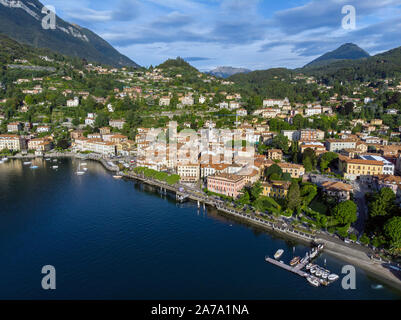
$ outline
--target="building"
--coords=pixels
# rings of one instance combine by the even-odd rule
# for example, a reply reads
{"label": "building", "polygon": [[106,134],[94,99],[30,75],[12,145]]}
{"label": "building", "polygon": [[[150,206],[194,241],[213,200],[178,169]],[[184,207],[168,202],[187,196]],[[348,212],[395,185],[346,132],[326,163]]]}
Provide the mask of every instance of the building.
{"label": "building", "polygon": [[298,178],[302,177],[305,173],[305,169],[303,165],[301,165],[290,163],[278,163],[278,166],[282,169],[283,173],[289,173],[291,176],[291,178]]}
{"label": "building", "polygon": [[37,133],[45,133],[50,131],[50,127],[48,126],[38,126],[36,130]]}
{"label": "building", "polygon": [[96,139],[78,138],[80,139],[75,139],[73,146],[75,150],[80,151],[88,151],[101,154],[107,156],[115,156],[116,154],[116,145],[112,142],[110,142],[104,141],[100,139]]}
{"label": "building", "polygon": [[225,163],[215,164],[210,163],[206,164],[201,164],[200,167],[200,174],[201,178],[205,178],[212,175],[223,173],[230,173],[229,170],[230,164],[223,164]]}
{"label": "building", "polygon": [[159,106],[169,106],[170,104],[170,99],[171,101],[170,97],[161,97],[159,100]]}
{"label": "building", "polygon": [[351,159],[341,156],[340,157],[340,168],[343,172],[344,178],[351,180],[359,179],[366,182],[371,182],[373,177],[379,175],[383,174],[383,162],[381,161],[360,159]]}
{"label": "building", "polygon": [[322,184],[322,188],[323,192],[332,197],[336,197],[339,201],[345,201],[350,199],[350,194],[353,190],[353,188],[351,185],[340,182],[332,181],[327,181]]}
{"label": "building", "polygon": [[22,124],[19,122],[12,122],[7,125],[7,131],[10,133],[14,133],[18,132],[22,130]]}
{"label": "building", "polygon": [[286,136],[289,140],[290,141],[296,141],[300,140],[300,131],[296,130],[282,130],[281,133],[282,135]]}
{"label": "building", "polygon": [[207,177],[207,187],[209,191],[216,193],[225,195],[230,197],[237,198],[244,187],[246,182],[244,177],[236,175],[228,174],[222,173],[224,174],[219,174]]}
{"label": "building", "polygon": [[325,135],[324,131],[316,129],[302,129],[300,132],[300,140],[313,141],[324,140]]}
{"label": "building", "polygon": [[395,167],[395,165],[386,159],[380,156],[372,155],[360,155],[360,158],[366,160],[368,160],[379,161],[383,163],[383,174],[386,175],[394,175]]}
{"label": "building", "polygon": [[35,138],[37,139],[32,139],[28,141],[28,150],[33,150],[42,152],[46,152],[52,149],[53,145],[51,139],[47,138]]}
{"label": "building", "polygon": [[79,105],[79,99],[78,97],[74,97],[74,99],[68,100],[67,101],[67,107],[78,107]]}
{"label": "building", "polygon": [[302,153],[307,149],[312,149],[315,153],[318,156],[326,152],[326,148],[323,143],[319,142],[307,141],[305,141],[301,143],[300,148],[301,153]]}
{"label": "building", "polygon": [[0,134],[0,150],[2,150],[6,149],[16,151],[21,151],[24,147],[25,149],[25,140],[19,136],[17,135],[2,134],[1,136]]}
{"label": "building", "polygon": [[117,120],[111,120],[109,121],[109,125],[114,128],[116,128],[120,130],[122,130],[125,123],[126,123],[124,119],[119,119]]}
{"label": "building", "polygon": [[400,200],[401,196],[401,178],[400,176],[386,175],[377,175],[379,176],[375,176],[373,180],[376,187],[379,190],[386,187],[389,188],[396,194],[397,200]]}
{"label": "building", "polygon": [[278,149],[269,149],[267,152],[267,158],[270,160],[277,160],[282,161],[283,154],[282,150]]}
{"label": "building", "polygon": [[286,104],[289,104],[289,102],[288,98],[283,99],[285,100],[273,99],[267,99],[263,100],[263,107],[271,107],[275,106],[282,107]]}
{"label": "building", "polygon": [[265,196],[275,198],[279,198],[283,199],[287,197],[288,191],[291,184],[291,182],[287,181],[272,181],[268,182],[262,183],[263,190],[262,191],[262,195]]}
{"label": "building", "polygon": [[326,147],[328,151],[333,152],[338,152],[345,149],[355,149],[356,147],[356,142],[355,140],[347,139],[328,139],[326,142]]}
{"label": "building", "polygon": [[200,169],[199,164],[182,164],[177,166],[177,173],[180,177],[180,181],[183,182],[189,182],[193,183],[198,181],[200,177]]}

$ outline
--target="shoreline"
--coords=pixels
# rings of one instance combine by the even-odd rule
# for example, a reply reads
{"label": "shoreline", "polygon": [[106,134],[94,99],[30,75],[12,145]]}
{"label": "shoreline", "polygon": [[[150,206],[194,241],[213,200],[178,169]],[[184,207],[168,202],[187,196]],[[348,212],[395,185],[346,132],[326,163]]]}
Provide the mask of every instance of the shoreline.
{"label": "shoreline", "polygon": [[[384,263],[372,260],[367,256],[366,252],[358,248],[349,248],[332,240],[320,238],[318,234],[313,236],[300,232],[293,232],[285,228],[280,227],[273,222],[254,218],[246,213],[239,213],[234,210],[222,206],[204,197],[199,196],[195,196],[190,193],[187,197],[193,201],[207,205],[230,217],[235,217],[244,221],[262,228],[267,233],[275,232],[284,237],[290,238],[303,243],[309,244],[313,241],[324,243],[326,248],[323,251],[344,261],[351,263],[366,272],[373,277],[401,293],[401,272],[398,272],[398,277],[389,269],[384,267]],[[92,160],[102,164],[105,169],[112,172],[121,174],[124,178],[137,180],[143,183],[174,192],[178,195],[185,193],[180,191],[175,187],[162,182],[150,180],[132,173],[128,174],[121,172],[117,166],[112,167],[106,160],[99,156],[70,153],[46,154],[43,156],[29,155],[9,156],[8,158],[17,160],[43,158],[73,158],[85,160]]]}

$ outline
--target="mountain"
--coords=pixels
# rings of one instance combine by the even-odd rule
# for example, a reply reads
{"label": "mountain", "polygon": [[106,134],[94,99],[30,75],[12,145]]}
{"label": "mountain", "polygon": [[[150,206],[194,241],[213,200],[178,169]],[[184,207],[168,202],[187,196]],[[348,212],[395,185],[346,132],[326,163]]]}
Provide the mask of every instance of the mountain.
{"label": "mountain", "polygon": [[187,62],[182,58],[180,57],[175,58],[177,59],[169,59],[164,62],[157,67],[157,68],[166,69],[182,69],[187,71],[198,72],[198,70]]}
{"label": "mountain", "polygon": [[0,0],[0,32],[13,39],[21,43],[30,45],[39,48],[47,48],[65,55],[77,57],[85,59],[89,61],[105,64],[116,67],[138,67],[140,66],[127,57],[121,54],[103,39],[88,29],[66,22],[56,15],[56,29],[47,29],[42,28],[42,19],[47,15],[42,13],[43,4],[36,0],[21,0],[17,1],[7,0]]}
{"label": "mountain", "polygon": [[355,60],[363,58],[367,58],[371,56],[365,51],[356,45],[352,43],[346,43],[335,50],[327,53],[314,60],[305,66],[305,68],[309,67],[313,67],[326,65],[340,60]]}
{"label": "mountain", "polygon": [[295,70],[295,71],[309,75],[314,76],[318,79],[330,85],[335,81],[361,81],[359,82],[374,81],[389,78],[397,76],[401,76],[401,47],[399,47],[373,56],[356,60],[347,60],[335,61],[326,65],[317,65]]}
{"label": "mountain", "polygon": [[207,73],[214,76],[223,78],[227,78],[236,74],[248,73],[252,71],[251,70],[243,68],[226,67],[222,66],[223,67],[218,67],[208,72]]}

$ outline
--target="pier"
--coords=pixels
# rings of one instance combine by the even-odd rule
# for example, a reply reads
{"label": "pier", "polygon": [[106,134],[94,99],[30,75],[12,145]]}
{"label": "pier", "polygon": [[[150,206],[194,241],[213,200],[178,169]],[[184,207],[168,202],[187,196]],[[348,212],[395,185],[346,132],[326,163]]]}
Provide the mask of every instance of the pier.
{"label": "pier", "polygon": [[319,244],[312,249],[312,254],[306,253],[303,259],[300,259],[304,262],[300,262],[295,265],[296,266],[291,266],[277,260],[269,257],[265,257],[265,261],[272,264],[284,269],[288,271],[296,274],[300,276],[305,278],[311,275],[303,270],[307,264],[311,262],[314,258],[316,258],[323,249],[323,245]]}

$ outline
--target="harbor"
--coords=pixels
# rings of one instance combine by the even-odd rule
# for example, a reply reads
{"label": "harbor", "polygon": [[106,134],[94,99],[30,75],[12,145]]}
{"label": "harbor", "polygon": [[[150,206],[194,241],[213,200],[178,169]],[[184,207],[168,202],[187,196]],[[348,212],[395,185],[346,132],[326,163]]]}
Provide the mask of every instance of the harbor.
{"label": "harbor", "polygon": [[314,243],[314,246],[311,251],[306,253],[302,259],[299,257],[295,257],[291,260],[290,264],[285,264],[283,260],[278,260],[284,252],[282,249],[279,249],[274,256],[274,258],[267,256],[265,257],[265,261],[304,278],[313,286],[318,287],[321,285],[326,286],[335,281],[338,280],[339,276],[335,274],[331,274],[329,270],[323,268],[317,265],[312,264],[312,261],[317,258],[324,248],[324,244]]}

